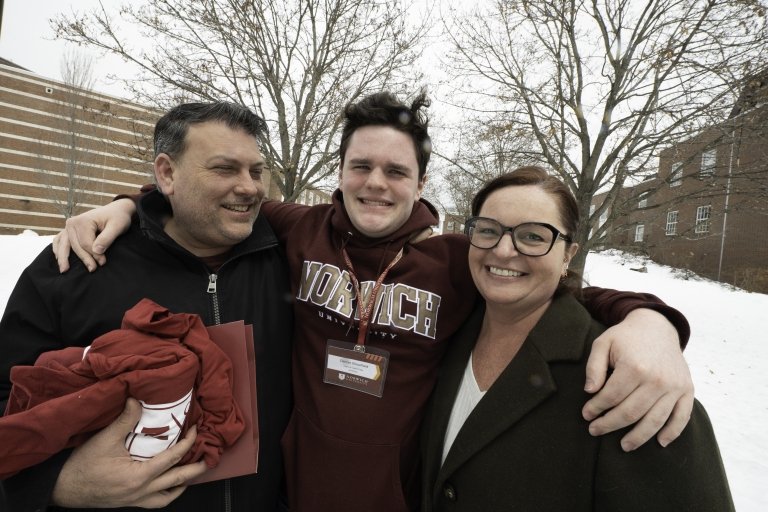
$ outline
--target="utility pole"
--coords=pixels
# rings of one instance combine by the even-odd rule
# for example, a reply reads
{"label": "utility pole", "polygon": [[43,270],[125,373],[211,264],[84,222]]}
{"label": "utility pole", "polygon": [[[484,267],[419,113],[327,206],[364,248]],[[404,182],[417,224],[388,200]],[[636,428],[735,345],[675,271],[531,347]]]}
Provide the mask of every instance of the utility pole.
{"label": "utility pole", "polygon": [[726,185],[726,190],[724,207],[720,249],[717,277],[717,281],[721,281],[721,274],[723,261],[727,223],[728,210],[729,204],[731,183],[734,159],[734,151],[736,143],[736,128],[734,127],[731,134],[730,155],[729,154],[728,175]]}
{"label": "utility pole", "polygon": [[1,36],[2,28],[2,22],[4,6],[4,0],[0,0],[0,34]]}

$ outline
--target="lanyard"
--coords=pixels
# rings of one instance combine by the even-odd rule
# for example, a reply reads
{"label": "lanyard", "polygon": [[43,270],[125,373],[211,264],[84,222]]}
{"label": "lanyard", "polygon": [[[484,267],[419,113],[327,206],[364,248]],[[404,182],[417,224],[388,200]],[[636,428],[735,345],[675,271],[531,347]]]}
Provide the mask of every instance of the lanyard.
{"label": "lanyard", "polygon": [[367,303],[363,304],[363,299],[359,282],[354,272],[353,266],[346,249],[342,248],[342,253],[355,289],[357,297],[357,306],[359,313],[360,322],[357,343],[355,350],[359,352],[366,352],[364,347],[370,323],[370,320],[379,290],[382,283],[390,269],[399,261],[403,254],[403,248],[401,248],[397,254],[384,270],[378,278],[370,295]]}

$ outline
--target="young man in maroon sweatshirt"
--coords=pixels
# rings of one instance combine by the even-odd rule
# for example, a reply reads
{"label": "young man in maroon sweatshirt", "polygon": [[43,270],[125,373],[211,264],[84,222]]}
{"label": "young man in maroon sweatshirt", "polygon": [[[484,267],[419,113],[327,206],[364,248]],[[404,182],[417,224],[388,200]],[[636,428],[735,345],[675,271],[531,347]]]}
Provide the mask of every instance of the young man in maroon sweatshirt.
{"label": "young man in maroon sweatshirt", "polygon": [[[415,511],[419,501],[418,431],[424,406],[436,380],[440,359],[451,337],[471,312],[477,295],[467,267],[468,241],[463,235],[423,236],[437,221],[437,212],[421,198],[431,147],[423,108],[429,104],[422,94],[409,107],[388,93],[377,93],[347,106],[341,143],[339,185],[331,204],[311,206],[266,201],[261,209],[285,247],[289,263],[295,316],[292,376],[295,408],[283,439],[289,505],[293,511]],[[585,406],[584,415],[590,420],[625,399],[621,406],[588,426],[593,434],[606,433],[643,418],[633,432],[624,439],[624,449],[632,449],[657,432],[672,411],[671,419],[659,435],[660,443],[671,442],[684,427],[692,404],[692,385],[672,328],[656,308],[677,324],[684,342],[688,335],[686,319],[651,295],[590,288],[585,290],[588,308],[594,316],[610,326],[634,311],[619,333],[610,330],[595,345],[595,365],[587,377],[587,391],[595,391],[601,386],[608,352],[616,370],[604,389]],[[99,213],[80,223],[105,227],[94,245],[107,247],[117,230]],[[82,246],[73,247],[94,268],[105,261],[102,248],[95,258],[82,245],[92,246],[94,233],[79,233]],[[653,337],[663,331],[667,339],[658,341]],[[630,340],[613,346],[612,339]],[[68,250],[68,241],[63,241],[61,251]],[[122,207],[118,201],[110,209]]]}

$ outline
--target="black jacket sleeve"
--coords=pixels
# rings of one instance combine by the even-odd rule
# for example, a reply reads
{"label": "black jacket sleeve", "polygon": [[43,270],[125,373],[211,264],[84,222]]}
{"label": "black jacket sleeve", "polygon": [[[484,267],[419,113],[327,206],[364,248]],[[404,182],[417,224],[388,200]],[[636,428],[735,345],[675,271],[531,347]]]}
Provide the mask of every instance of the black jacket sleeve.
{"label": "black jacket sleeve", "polygon": [[[13,366],[33,364],[41,352],[63,348],[57,336],[58,322],[52,306],[55,288],[50,280],[56,277],[55,260],[49,245],[21,275],[10,297],[0,324],[0,410],[4,413],[11,388],[10,371]],[[67,450],[56,455],[43,463],[28,469],[2,482],[7,508],[10,512],[23,511],[41,511],[47,508],[60,471],[71,451]]]}
{"label": "black jacket sleeve", "polygon": [[8,512],[37,512],[46,510],[51,502],[54,487],[63,466],[72,450],[64,450],[42,463],[24,470],[1,482],[6,500],[6,505]]}

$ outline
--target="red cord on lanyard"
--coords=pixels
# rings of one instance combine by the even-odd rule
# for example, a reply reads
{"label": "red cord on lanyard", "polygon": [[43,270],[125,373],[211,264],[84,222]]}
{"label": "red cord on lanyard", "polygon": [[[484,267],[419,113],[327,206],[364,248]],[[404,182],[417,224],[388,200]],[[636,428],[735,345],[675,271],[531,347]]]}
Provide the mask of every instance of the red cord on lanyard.
{"label": "red cord on lanyard", "polygon": [[371,293],[367,302],[363,305],[363,299],[359,282],[354,272],[352,263],[346,250],[342,248],[342,253],[355,289],[357,300],[357,306],[359,313],[360,322],[356,350],[364,353],[364,347],[370,324],[370,320],[379,290],[382,283],[390,269],[399,261],[403,254],[403,248],[401,248],[397,254],[378,278]]}

